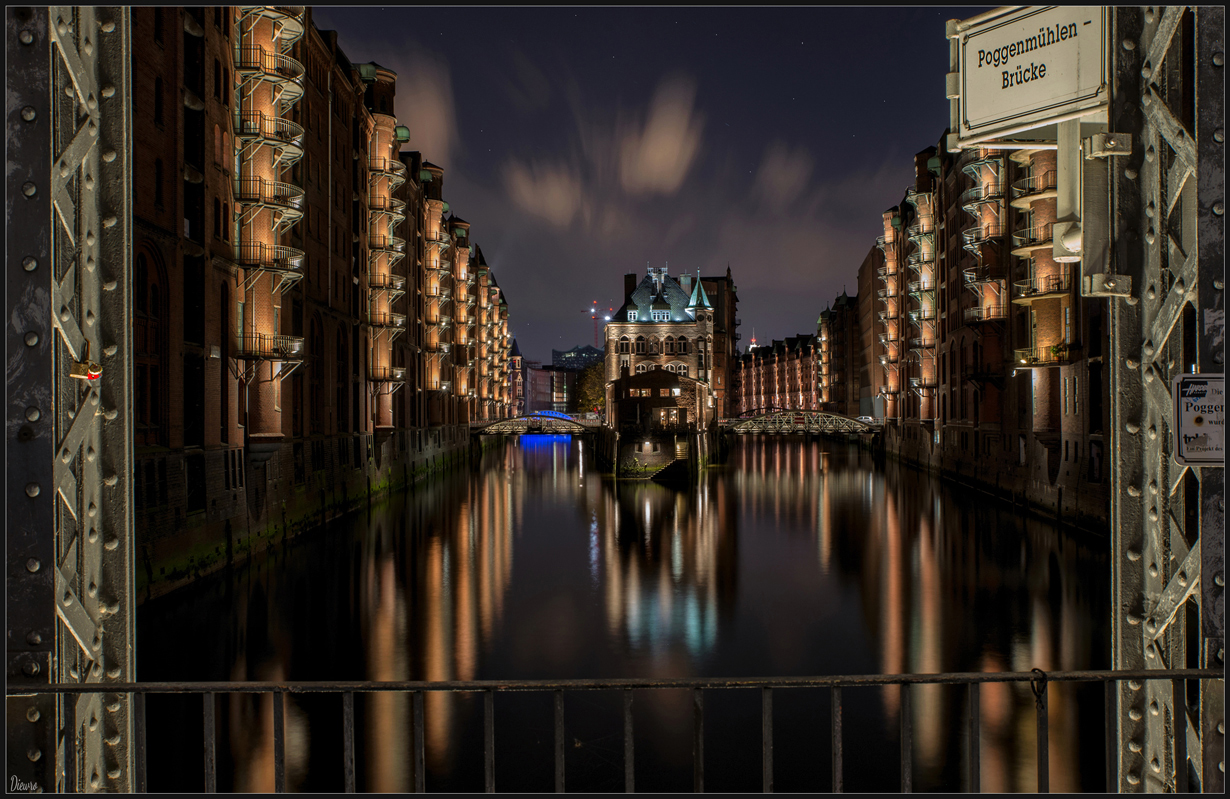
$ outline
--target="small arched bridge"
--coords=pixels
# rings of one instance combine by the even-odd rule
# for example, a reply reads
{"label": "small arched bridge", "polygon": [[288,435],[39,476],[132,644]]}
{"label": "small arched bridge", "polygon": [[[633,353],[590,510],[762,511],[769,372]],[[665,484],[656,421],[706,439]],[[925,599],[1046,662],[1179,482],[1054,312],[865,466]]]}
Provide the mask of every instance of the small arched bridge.
{"label": "small arched bridge", "polygon": [[721,426],[725,432],[740,434],[775,434],[808,433],[820,434],[845,433],[853,434],[878,431],[879,425],[862,421],[839,414],[817,411],[774,408],[751,412],[737,418],[722,419]]}
{"label": "small arched bridge", "polygon": [[562,414],[533,414],[471,425],[471,435],[499,435],[544,434],[556,435],[569,434],[582,434],[590,432],[596,427],[600,426],[600,422],[596,421],[572,419]]}

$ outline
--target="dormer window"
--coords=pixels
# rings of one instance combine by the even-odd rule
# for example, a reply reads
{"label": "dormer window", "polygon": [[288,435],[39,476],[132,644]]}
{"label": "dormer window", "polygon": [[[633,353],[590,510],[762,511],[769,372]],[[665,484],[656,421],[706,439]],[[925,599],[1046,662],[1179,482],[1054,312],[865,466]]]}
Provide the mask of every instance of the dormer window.
{"label": "dormer window", "polygon": [[669,311],[658,311],[656,310],[651,312],[653,321],[658,322],[665,322],[669,321],[670,313]]}
{"label": "dormer window", "polygon": [[631,310],[627,312],[627,317],[629,322],[635,322],[637,319],[637,311]]}

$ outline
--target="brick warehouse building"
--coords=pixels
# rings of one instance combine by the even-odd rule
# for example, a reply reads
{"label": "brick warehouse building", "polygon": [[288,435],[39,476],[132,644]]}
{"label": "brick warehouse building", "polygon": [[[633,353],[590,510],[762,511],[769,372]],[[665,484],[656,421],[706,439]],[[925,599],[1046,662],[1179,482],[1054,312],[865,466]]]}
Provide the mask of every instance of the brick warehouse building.
{"label": "brick warehouse building", "polygon": [[738,399],[732,388],[733,372],[737,369],[736,344],[739,338],[736,289],[729,267],[723,277],[694,277],[686,273],[672,279],[665,268],[650,268],[639,284],[634,273],[625,275],[625,301],[605,326],[608,397],[607,406],[611,406],[610,386],[626,370],[632,374],[662,369],[707,383],[716,419],[737,414]]}
{"label": "brick warehouse building", "polygon": [[163,592],[309,522],[343,511],[361,496],[398,484],[466,450],[469,422],[510,414],[508,304],[463,220],[451,215],[443,196],[443,170],[400,148],[412,135],[393,115],[396,74],[375,64],[351,64],[334,34],[312,26],[310,9],[291,7],[138,8],[133,9],[134,397],[135,493],[139,596]]}
{"label": "brick warehouse building", "polygon": [[1051,228],[1055,218],[1055,151],[974,149],[952,154],[932,146],[915,157],[915,183],[908,188],[903,202],[885,213],[876,329],[882,348],[881,364],[870,369],[885,405],[885,446],[903,459],[1023,499],[1048,512],[1096,522],[1107,518],[1106,412],[1110,405],[1102,365],[1108,333],[1103,300],[1081,298],[1076,274],[1080,263],[1059,263],[1053,258]]}

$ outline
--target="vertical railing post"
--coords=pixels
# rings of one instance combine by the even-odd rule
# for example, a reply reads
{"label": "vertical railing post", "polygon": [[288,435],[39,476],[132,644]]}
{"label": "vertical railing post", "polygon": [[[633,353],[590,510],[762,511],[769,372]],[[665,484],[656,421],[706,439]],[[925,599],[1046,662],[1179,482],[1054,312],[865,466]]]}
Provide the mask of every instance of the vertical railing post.
{"label": "vertical railing post", "polygon": [[704,792],[704,742],[703,731],[704,719],[703,690],[696,687],[693,691],[694,731],[693,745],[694,765],[694,793],[700,793]]}
{"label": "vertical railing post", "polygon": [[354,692],[347,691],[343,693],[343,731],[344,789],[346,793],[354,793],[356,789],[354,750]]}
{"label": "vertical railing post", "polygon": [[624,728],[625,788],[626,793],[635,793],[634,778],[634,739],[632,709],[633,695],[631,689],[625,689],[623,693]]}
{"label": "vertical railing post", "polygon": [[901,793],[912,793],[912,722],[911,699],[911,684],[901,684],[900,721],[901,775]]}
{"label": "vertical railing post", "polygon": [[494,723],[494,691],[490,690],[484,691],[484,758],[485,792],[494,794],[495,790]]}
{"label": "vertical railing post", "polygon": [[979,683],[972,681],[969,685],[968,754],[969,774],[968,773],[969,793],[980,793],[980,736],[979,723],[980,719],[979,696]]}
{"label": "vertical railing post", "polygon": [[216,731],[214,694],[206,691],[203,695],[204,747],[204,793],[217,793],[216,778]]}
{"label": "vertical railing post", "polygon": [[832,686],[831,692],[832,768],[832,793],[842,793],[843,787],[842,762],[843,758],[842,745],[842,690],[840,686]]}
{"label": "vertical railing post", "polygon": [[773,728],[772,687],[762,687],[762,790],[766,793],[773,793]]}
{"label": "vertical railing post", "polygon": [[285,793],[285,739],[284,698],[282,690],[276,688],[273,693],[274,749],[275,793]]}
{"label": "vertical railing post", "polygon": [[413,746],[413,757],[415,793],[425,793],[425,773],[424,750],[425,746],[424,733],[423,704],[423,691],[413,691],[412,696],[412,708],[414,735]]}
{"label": "vertical railing post", "polygon": [[555,690],[554,695],[555,771],[555,791],[559,793],[565,792],[564,735],[564,715],[563,694],[562,690]]}

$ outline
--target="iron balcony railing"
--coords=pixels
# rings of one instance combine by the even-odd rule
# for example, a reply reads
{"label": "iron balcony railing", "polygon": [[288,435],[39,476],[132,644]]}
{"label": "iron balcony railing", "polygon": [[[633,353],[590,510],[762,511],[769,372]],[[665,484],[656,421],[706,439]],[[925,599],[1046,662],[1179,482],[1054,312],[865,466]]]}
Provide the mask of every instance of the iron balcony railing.
{"label": "iron balcony railing", "polygon": [[369,378],[375,382],[404,382],[406,373],[406,367],[371,366],[369,369]]}
{"label": "iron balcony railing", "polygon": [[961,196],[960,201],[961,207],[965,210],[976,209],[980,204],[997,201],[1004,197],[1004,186],[999,181],[987,184],[976,185],[966,190]]}
{"label": "iron balcony railing", "polygon": [[971,248],[981,244],[1001,238],[1006,232],[1004,226],[995,224],[997,225],[982,225],[970,228],[962,231],[963,246]]}
{"label": "iron balcony railing", "polygon": [[935,253],[932,251],[920,251],[909,254],[906,259],[906,265],[911,269],[916,271],[921,269],[926,264],[933,264],[935,260]]}
{"label": "iron balcony railing", "polygon": [[381,251],[394,252],[400,254],[404,253],[406,245],[406,241],[400,237],[387,235],[369,235],[368,240],[369,248],[374,251]]}
{"label": "iron balcony railing", "polygon": [[260,46],[241,46],[235,48],[234,66],[238,74],[250,78],[258,78],[274,84],[278,100],[282,102],[284,107],[295,103],[303,94],[303,77],[305,72],[303,64],[290,56],[269,51]]}
{"label": "iron balcony railing", "polygon": [[980,305],[964,309],[964,320],[967,322],[977,322],[1001,320],[1006,318],[1006,306],[1002,305]]}
{"label": "iron balcony railing", "polygon": [[1049,347],[1039,347],[1016,349],[1014,353],[1016,366],[1020,367],[1043,366],[1052,366],[1059,365],[1069,362],[1071,349],[1065,345],[1054,345]]}
{"label": "iron balcony railing", "polygon": [[377,327],[404,329],[406,324],[406,316],[402,314],[387,312],[371,312],[369,316],[370,324]]}
{"label": "iron balcony railing", "polygon": [[936,317],[935,309],[928,309],[924,308],[915,310],[909,312],[909,317],[912,323],[917,324],[928,321],[933,321]]}
{"label": "iron balcony railing", "polygon": [[280,210],[297,218],[301,217],[304,200],[304,189],[292,184],[269,180],[259,177],[238,177],[235,182],[235,199],[237,203],[248,205],[260,205]]}
{"label": "iron balcony railing", "polygon": [[892,298],[897,296],[895,287],[885,287],[877,290],[877,293],[880,298]]}
{"label": "iron balcony railing", "polygon": [[1012,195],[1014,199],[1024,198],[1050,191],[1057,190],[1057,173],[1054,169],[1039,175],[1035,175],[1015,181],[1012,185]]}
{"label": "iron balcony railing", "polygon": [[285,273],[301,273],[305,255],[302,250],[285,246],[268,244],[261,242],[240,242],[235,245],[235,260],[237,266],[247,269],[261,269]]}
{"label": "iron balcony railing", "polygon": [[909,281],[907,285],[908,292],[911,294],[919,294],[934,291],[935,287],[933,279],[927,278],[925,279]]}
{"label": "iron balcony railing", "polygon": [[290,120],[256,111],[238,111],[234,117],[234,133],[239,140],[259,140],[281,151],[280,165],[284,167],[294,164],[303,154],[303,143],[305,132],[301,125]]}
{"label": "iron balcony railing", "polygon": [[405,166],[400,160],[380,157],[370,157],[368,161],[368,166],[371,173],[388,176],[393,179],[399,184],[405,181],[407,171]]}
{"label": "iron balcony railing", "polygon": [[878,393],[884,395],[892,395],[897,394],[899,390],[895,387],[886,385],[882,385],[878,387]]}
{"label": "iron balcony railing", "polygon": [[877,269],[878,276],[882,279],[886,279],[895,276],[897,273],[897,265],[895,264],[885,264]]}
{"label": "iron balcony railing", "polygon": [[404,276],[393,274],[389,274],[373,273],[368,275],[368,285],[370,289],[377,290],[383,290],[400,293],[404,291],[406,280]]}
{"label": "iron balcony railing", "polygon": [[997,267],[984,264],[964,269],[962,274],[965,282],[972,285],[994,282],[999,282],[1002,278],[999,273],[1000,271]]}
{"label": "iron balcony railing", "polygon": [[303,19],[305,7],[248,6],[242,8],[242,15],[245,20],[252,15],[259,15],[271,20],[274,24],[274,29],[282,52],[288,52],[293,44],[301,38],[305,30]]}
{"label": "iron balcony railing", "polygon": [[1014,282],[1018,297],[1025,298],[1057,293],[1068,292],[1072,286],[1071,276],[1067,274],[1035,276],[1028,279]]}
{"label": "iron balcony railing", "polygon": [[987,166],[999,169],[1002,165],[1002,155],[995,151],[991,151],[986,155],[978,155],[972,158],[966,163],[960,165],[963,172],[975,180],[979,179],[979,171],[982,167]]}
{"label": "iron balcony railing", "polygon": [[1013,233],[1012,238],[1014,249],[1028,247],[1039,247],[1051,242],[1052,236],[1052,223],[1033,226],[1017,232]]}
{"label": "iron balcony railing", "polygon": [[246,332],[238,336],[236,357],[242,359],[297,360],[302,357],[304,346],[304,338],[300,336]]}
{"label": "iron balcony railing", "polygon": [[911,187],[907,190],[905,199],[916,207],[921,203],[925,205],[931,201],[934,194],[930,191],[918,191],[915,187]]}
{"label": "iron balcony railing", "polygon": [[910,377],[910,384],[913,389],[920,390],[925,390],[937,388],[938,382],[935,377]]}
{"label": "iron balcony railing", "polygon": [[923,349],[929,349],[936,346],[936,341],[934,338],[918,337],[912,337],[909,342],[910,349],[914,350]]}

